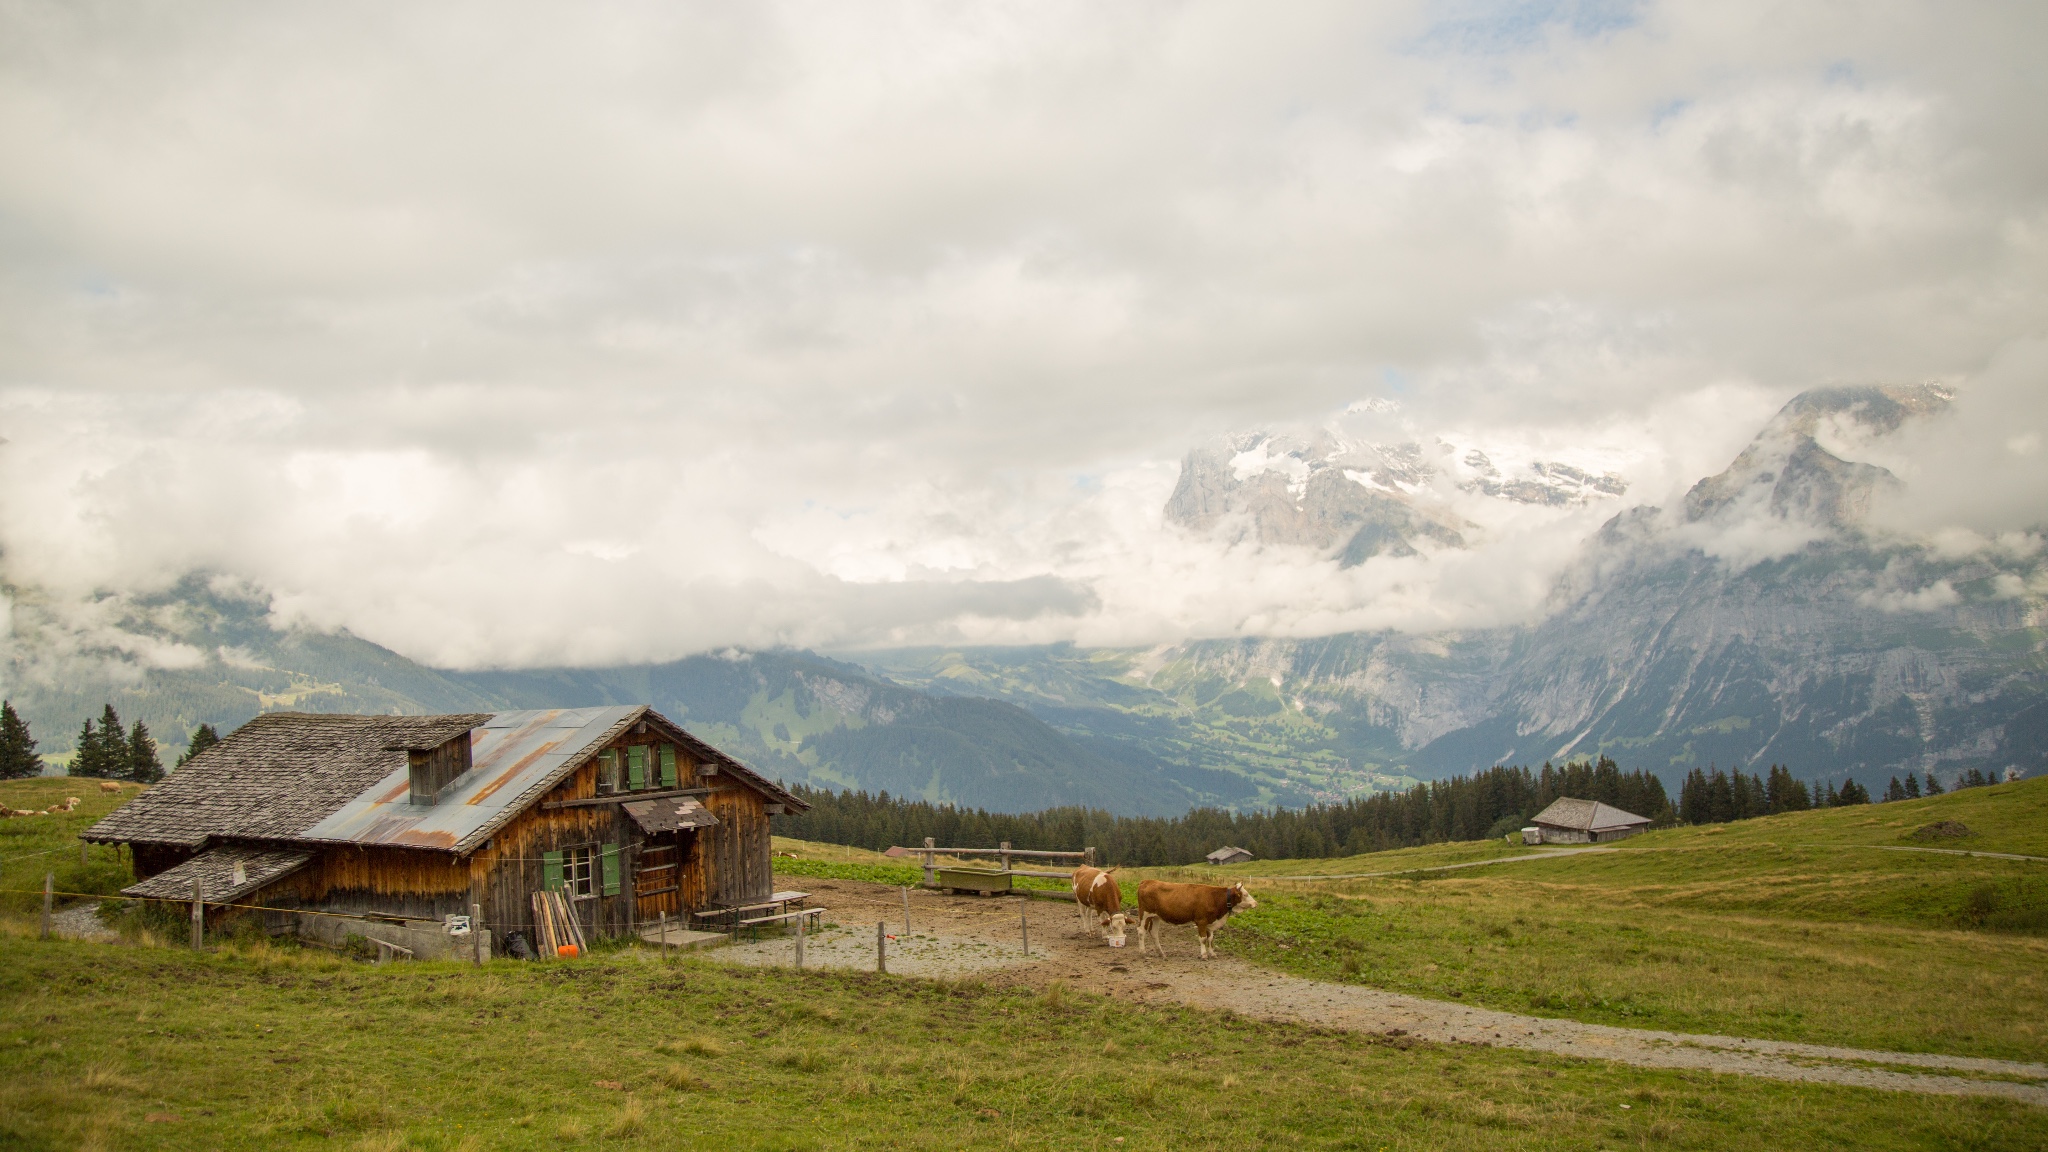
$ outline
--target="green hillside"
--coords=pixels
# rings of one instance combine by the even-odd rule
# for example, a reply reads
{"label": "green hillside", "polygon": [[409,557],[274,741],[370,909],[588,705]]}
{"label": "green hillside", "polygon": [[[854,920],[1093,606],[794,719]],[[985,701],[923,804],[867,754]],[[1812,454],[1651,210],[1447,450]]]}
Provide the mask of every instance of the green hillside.
{"label": "green hillside", "polygon": [[[1646,833],[1612,850],[1428,873],[1435,865],[1530,854],[1502,843],[1451,844],[1328,861],[1282,861],[1215,869],[1149,870],[1155,874],[1249,879],[1261,907],[1231,922],[1226,947],[1282,970],[1524,1012],[1621,1025],[2043,1061],[2048,1051],[2048,863],[1902,849],[1936,848],[2048,856],[2048,778],[1929,798]],[[1911,838],[1914,830],[1945,820],[1968,826],[1971,836],[1927,842]],[[1291,882],[1260,877],[1329,874],[1416,869],[1376,879]]]}

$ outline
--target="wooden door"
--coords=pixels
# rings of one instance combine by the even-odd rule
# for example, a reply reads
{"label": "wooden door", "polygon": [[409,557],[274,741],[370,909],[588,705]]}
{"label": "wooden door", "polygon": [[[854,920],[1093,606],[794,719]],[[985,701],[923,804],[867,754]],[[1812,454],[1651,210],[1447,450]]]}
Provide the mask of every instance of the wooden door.
{"label": "wooden door", "polygon": [[671,834],[643,841],[638,853],[633,878],[633,889],[636,900],[636,918],[642,929],[657,922],[664,911],[672,922],[677,920],[681,909],[679,893],[685,849],[679,835]]}

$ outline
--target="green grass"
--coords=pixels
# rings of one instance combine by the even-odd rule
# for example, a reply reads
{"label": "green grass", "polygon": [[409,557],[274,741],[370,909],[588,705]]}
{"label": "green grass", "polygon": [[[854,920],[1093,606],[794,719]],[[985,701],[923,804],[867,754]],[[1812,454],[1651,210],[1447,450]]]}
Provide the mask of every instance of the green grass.
{"label": "green grass", "polygon": [[791,859],[774,860],[774,874],[798,877],[811,877],[857,881],[900,886],[916,886],[922,883],[923,876],[921,868],[894,864],[843,863],[821,860]]}
{"label": "green grass", "polygon": [[661,964],[636,949],[550,965],[498,961],[481,970],[437,962],[368,967],[318,953],[258,946],[198,957],[180,950],[36,941],[0,936],[0,1145],[12,1148],[475,1150],[686,1147],[697,1149],[1219,1148],[1402,1149],[1497,1146],[1538,1149],[1637,1146],[1711,1148],[2032,1149],[2048,1141],[2048,1112],[2005,1101],[1916,1095],[1628,1067],[1460,1045],[1438,1046],[1055,992],[1044,995],[874,976],[723,968],[702,961]]}
{"label": "green grass", "polygon": [[[1937,819],[1960,820],[1978,834],[1955,843],[1985,851],[2024,851],[2048,820],[2048,780],[2034,780],[1912,802],[1787,815],[1729,825],[1665,830],[1624,841],[1612,852],[1373,880],[1254,884],[1261,907],[1232,921],[1225,948],[1287,972],[1517,1011],[1611,1024],[1904,1050],[2045,1060],[2048,1051],[2048,864],[1878,849]],[[1339,861],[1293,862],[1288,874],[1384,870],[1354,867],[1381,857],[1418,867],[1491,846],[1441,846]]]}
{"label": "green grass", "polygon": [[54,873],[55,887],[60,891],[100,894],[112,893],[134,880],[124,851],[113,847],[89,846],[81,864],[79,833],[138,793],[138,786],[126,784],[118,795],[101,793],[99,780],[47,777],[0,782],[0,803],[12,809],[45,809],[75,795],[81,802],[74,812],[0,819],[0,911],[27,912],[40,907],[40,891],[46,873]]}

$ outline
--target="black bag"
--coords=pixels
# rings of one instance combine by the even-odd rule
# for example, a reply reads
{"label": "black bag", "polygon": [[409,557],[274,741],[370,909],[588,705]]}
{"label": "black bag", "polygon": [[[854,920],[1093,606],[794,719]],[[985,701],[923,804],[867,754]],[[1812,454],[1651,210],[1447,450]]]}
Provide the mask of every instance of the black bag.
{"label": "black bag", "polygon": [[506,950],[512,958],[520,960],[529,960],[534,959],[536,955],[524,932],[514,931],[506,935]]}

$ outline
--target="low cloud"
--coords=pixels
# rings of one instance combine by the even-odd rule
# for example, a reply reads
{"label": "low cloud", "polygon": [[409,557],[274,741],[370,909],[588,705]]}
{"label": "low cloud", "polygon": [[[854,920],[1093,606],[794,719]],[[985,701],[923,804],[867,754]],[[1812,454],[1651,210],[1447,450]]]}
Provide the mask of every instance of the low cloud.
{"label": "low cloud", "polygon": [[[735,645],[1164,640],[1193,635],[1475,626],[1531,618],[1581,539],[1621,506],[1671,503],[1801,388],[1836,380],[1959,380],[1956,416],[1915,450],[1899,530],[1971,529],[1988,539],[2038,523],[2048,430],[2038,408],[2044,284],[2038,11],[1907,4],[1868,12],[1650,3],[1587,20],[1574,8],[1306,5],[1272,13],[1224,3],[847,10],[810,4],[622,5],[570,17],[543,6],[167,9],[110,19],[87,5],[45,3],[0,14],[0,509],[6,581],[81,606],[217,572],[270,595],[280,622],[347,628],[419,659],[464,666],[659,659]],[[1219,434],[1330,419],[1623,477],[1627,496],[1535,514],[1456,495],[1475,547],[1340,568],[1323,556],[1226,545],[1167,527],[1160,514],[1183,452]],[[1769,554],[1785,540],[1726,538],[1727,556]]]}

